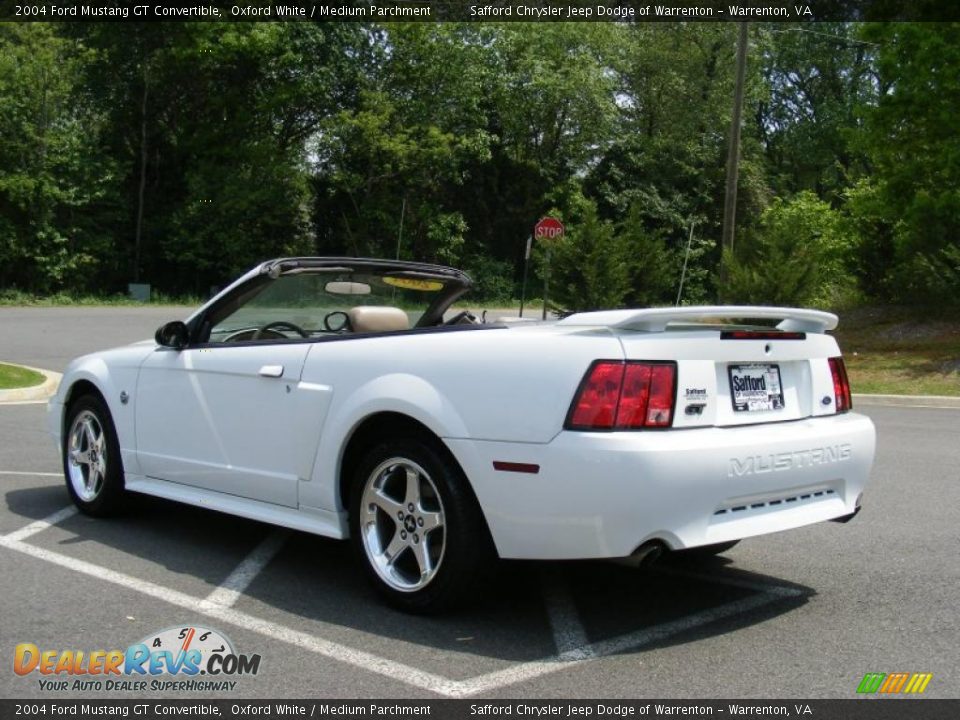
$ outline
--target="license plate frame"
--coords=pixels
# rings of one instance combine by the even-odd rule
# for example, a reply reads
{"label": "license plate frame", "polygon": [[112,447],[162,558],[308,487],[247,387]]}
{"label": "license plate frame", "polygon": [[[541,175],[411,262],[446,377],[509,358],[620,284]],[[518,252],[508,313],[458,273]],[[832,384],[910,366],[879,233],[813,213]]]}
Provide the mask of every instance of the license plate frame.
{"label": "license plate frame", "polygon": [[[775,363],[739,363],[728,365],[728,376],[732,406],[735,413],[771,412],[784,409],[785,405],[780,367]],[[748,377],[751,382],[744,382]]]}

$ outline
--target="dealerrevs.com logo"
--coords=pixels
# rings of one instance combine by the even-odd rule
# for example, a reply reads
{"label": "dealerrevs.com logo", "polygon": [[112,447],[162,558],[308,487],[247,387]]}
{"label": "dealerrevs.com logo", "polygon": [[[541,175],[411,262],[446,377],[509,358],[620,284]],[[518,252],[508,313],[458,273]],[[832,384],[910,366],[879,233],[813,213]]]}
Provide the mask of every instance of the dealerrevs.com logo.
{"label": "dealerrevs.com logo", "polygon": [[254,676],[259,672],[261,660],[260,654],[241,654],[236,652],[230,640],[218,631],[198,626],[180,626],[153,633],[123,650],[74,650],[42,649],[33,643],[19,643],[14,651],[14,672],[20,676],[39,675],[38,682],[41,690],[50,692],[69,691],[232,691],[237,686],[236,676]]}

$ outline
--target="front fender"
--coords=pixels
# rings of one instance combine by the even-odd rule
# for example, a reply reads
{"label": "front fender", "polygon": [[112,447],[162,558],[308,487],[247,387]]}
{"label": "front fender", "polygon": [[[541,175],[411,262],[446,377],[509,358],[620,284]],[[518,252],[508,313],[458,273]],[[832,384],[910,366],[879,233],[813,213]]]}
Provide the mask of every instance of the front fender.
{"label": "front fender", "polygon": [[[67,401],[73,397],[78,383],[85,382],[91,384],[104,399],[117,432],[125,473],[139,473],[136,451],[135,416],[137,382],[140,364],[152,349],[130,347],[106,353],[114,353],[117,357],[110,359],[103,354],[97,353],[76,359],[67,368],[56,395],[51,399],[48,408],[48,426],[60,449]],[[121,395],[124,391],[129,399],[125,405],[121,400]]]}

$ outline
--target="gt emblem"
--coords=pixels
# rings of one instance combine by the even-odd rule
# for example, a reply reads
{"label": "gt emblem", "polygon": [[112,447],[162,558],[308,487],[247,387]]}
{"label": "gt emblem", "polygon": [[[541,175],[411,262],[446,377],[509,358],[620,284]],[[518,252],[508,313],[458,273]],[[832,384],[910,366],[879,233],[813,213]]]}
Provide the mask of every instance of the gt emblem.
{"label": "gt emblem", "polygon": [[701,415],[704,407],[705,407],[705,403],[694,403],[692,404],[688,404],[685,408],[685,415]]}

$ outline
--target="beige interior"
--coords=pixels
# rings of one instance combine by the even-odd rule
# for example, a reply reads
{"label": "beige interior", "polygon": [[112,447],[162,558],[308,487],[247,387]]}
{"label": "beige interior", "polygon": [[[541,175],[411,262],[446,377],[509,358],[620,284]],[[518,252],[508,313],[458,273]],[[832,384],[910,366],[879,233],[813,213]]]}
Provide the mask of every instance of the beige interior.
{"label": "beige interior", "polygon": [[398,308],[389,306],[358,306],[350,309],[348,313],[351,329],[356,333],[397,331],[409,329],[409,319],[406,313]]}

